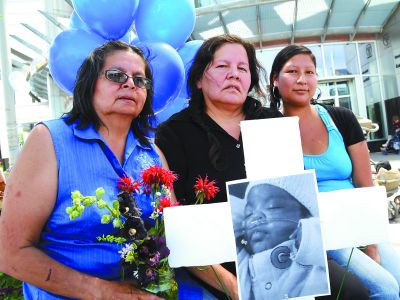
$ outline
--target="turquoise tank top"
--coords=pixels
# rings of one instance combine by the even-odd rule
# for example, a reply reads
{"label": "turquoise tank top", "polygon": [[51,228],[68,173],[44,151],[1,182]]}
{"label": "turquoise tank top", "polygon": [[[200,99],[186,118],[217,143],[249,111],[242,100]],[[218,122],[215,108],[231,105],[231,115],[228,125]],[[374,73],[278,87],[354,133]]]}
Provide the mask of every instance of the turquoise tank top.
{"label": "turquoise tank top", "polygon": [[304,169],[315,169],[318,187],[319,192],[324,192],[342,189],[354,188],[352,181],[352,163],[345,146],[342,136],[330,117],[326,109],[319,105],[314,106],[325,125],[328,132],[328,147],[324,153],[317,155],[303,155],[304,163]]}
{"label": "turquoise tank top", "polygon": [[[38,248],[57,261],[80,272],[108,280],[121,280],[120,256],[118,252],[121,248],[116,244],[98,242],[95,237],[115,233],[116,229],[110,224],[105,225],[100,222],[101,216],[106,212],[95,207],[86,208],[82,216],[71,222],[65,208],[72,205],[71,192],[78,189],[84,195],[95,195],[96,188],[103,187],[107,193],[103,197],[109,204],[116,199],[119,191],[116,186],[118,178],[127,175],[135,179],[139,179],[141,171],[152,165],[161,165],[161,162],[154,148],[141,144],[130,130],[127,137],[123,163],[122,166],[101,135],[91,126],[83,130],[77,129],[77,122],[68,126],[63,119],[42,122],[49,129],[53,141],[58,167],[58,193],[53,211],[44,227],[39,241]],[[25,299],[67,299],[55,295],[24,282],[23,287]],[[150,197],[142,192],[135,199],[142,210],[144,219],[148,218],[152,210]]]}

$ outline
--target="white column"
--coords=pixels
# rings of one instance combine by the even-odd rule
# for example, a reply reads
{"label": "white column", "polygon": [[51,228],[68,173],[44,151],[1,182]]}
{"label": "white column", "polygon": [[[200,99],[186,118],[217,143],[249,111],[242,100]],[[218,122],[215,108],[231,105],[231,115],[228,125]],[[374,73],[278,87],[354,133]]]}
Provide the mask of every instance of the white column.
{"label": "white column", "polygon": [[[47,76],[47,85],[49,102],[49,106],[52,118],[58,118],[63,115],[63,113],[67,112],[65,95],[50,76]],[[67,9],[64,3],[60,3],[53,0],[43,0],[45,11],[51,15],[53,15],[55,11],[59,10],[63,11]],[[50,23],[51,22],[46,22],[47,26],[46,27],[46,33],[48,37],[52,40],[57,36],[60,31],[55,25]]]}
{"label": "white column", "polygon": [[8,158],[10,167],[12,167],[16,161],[19,148],[19,140],[16,120],[15,103],[15,97],[14,92],[8,80],[12,65],[11,66],[10,51],[8,44],[8,36],[6,32],[6,19],[7,15],[6,10],[6,0],[0,0],[0,59],[2,94],[2,98],[0,95],[0,131],[2,158]]}

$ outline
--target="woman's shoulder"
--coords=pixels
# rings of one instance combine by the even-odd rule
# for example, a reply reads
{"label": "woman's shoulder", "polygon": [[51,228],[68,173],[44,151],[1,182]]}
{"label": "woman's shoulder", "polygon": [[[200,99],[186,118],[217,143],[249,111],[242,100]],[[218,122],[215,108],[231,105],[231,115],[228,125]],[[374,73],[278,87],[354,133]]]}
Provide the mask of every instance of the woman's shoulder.
{"label": "woman's shoulder", "polygon": [[262,106],[264,107],[261,107],[257,110],[251,113],[247,117],[247,119],[257,119],[276,118],[283,117],[282,113],[278,110],[267,107]]}
{"label": "woman's shoulder", "polygon": [[36,124],[35,126],[42,125],[43,125],[48,128],[49,131],[54,133],[58,133],[62,132],[66,130],[70,131],[71,125],[66,123],[66,117],[60,117],[62,118],[48,120],[42,121]]}
{"label": "woman's shoulder", "polygon": [[275,109],[265,106],[265,103],[262,102],[250,96],[248,96],[244,105],[243,111],[244,111],[247,120],[257,119],[274,118],[279,117],[283,117],[282,113],[279,110]]}
{"label": "woman's shoulder", "polygon": [[190,119],[190,112],[188,107],[170,116],[164,123],[173,122],[182,122],[189,121]]}
{"label": "woman's shoulder", "polygon": [[159,146],[163,140],[170,140],[186,138],[193,136],[193,133],[196,129],[188,108],[174,114],[165,121],[161,123],[157,126],[155,137],[155,144]]}
{"label": "woman's shoulder", "polygon": [[263,107],[263,114],[264,114],[268,117],[270,118],[283,117],[283,115],[279,110],[267,107]]}
{"label": "woman's shoulder", "polygon": [[341,107],[328,105],[318,104],[320,106],[326,109],[330,115],[332,115],[336,117],[346,117],[353,116],[354,114],[351,110],[345,107]]}
{"label": "woman's shoulder", "polygon": [[162,130],[168,128],[174,128],[179,127],[186,126],[189,124],[187,123],[192,123],[192,119],[190,113],[189,108],[186,108],[172,115],[166,120],[165,121],[160,123],[157,127],[157,131]]}

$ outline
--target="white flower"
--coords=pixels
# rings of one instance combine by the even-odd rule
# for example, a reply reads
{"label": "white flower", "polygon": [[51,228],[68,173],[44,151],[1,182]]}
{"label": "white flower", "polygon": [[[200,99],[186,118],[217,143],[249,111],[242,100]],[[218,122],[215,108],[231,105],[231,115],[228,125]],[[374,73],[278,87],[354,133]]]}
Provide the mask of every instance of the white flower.
{"label": "white flower", "polygon": [[152,213],[149,218],[156,220],[159,216],[161,213],[159,210],[160,209],[155,209]]}
{"label": "white flower", "polygon": [[165,195],[167,198],[171,198],[171,193],[170,189],[166,188],[165,187],[165,192],[164,190]]}
{"label": "white flower", "polygon": [[129,252],[134,251],[134,248],[132,244],[125,244],[121,251],[119,251],[117,252],[121,254],[121,258],[125,258],[125,257]]}

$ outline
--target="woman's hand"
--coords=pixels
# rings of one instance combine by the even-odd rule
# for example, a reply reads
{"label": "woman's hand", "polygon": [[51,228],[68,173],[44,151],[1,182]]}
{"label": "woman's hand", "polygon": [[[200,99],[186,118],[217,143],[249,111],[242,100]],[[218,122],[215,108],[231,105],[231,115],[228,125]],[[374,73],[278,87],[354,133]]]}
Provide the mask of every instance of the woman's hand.
{"label": "woman's hand", "polygon": [[126,299],[133,300],[162,300],[162,298],[150,293],[140,289],[135,286],[133,282],[115,282],[107,281],[100,279],[96,279],[91,290],[92,294],[86,296],[82,299],[108,300],[117,299],[122,300]]}
{"label": "woman's hand", "polygon": [[227,290],[232,300],[239,300],[238,287],[237,282],[237,278],[232,273],[232,276],[226,285],[227,285]]}
{"label": "woman's hand", "polygon": [[368,245],[364,250],[363,248],[363,252],[367,255],[377,263],[380,264],[381,262],[380,256],[378,250],[378,245],[376,244],[371,244],[373,245]]}

